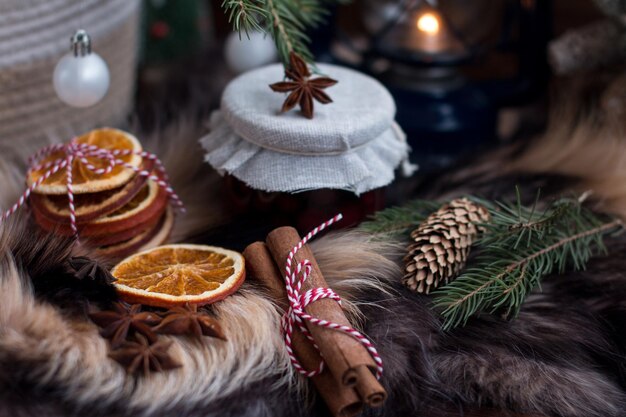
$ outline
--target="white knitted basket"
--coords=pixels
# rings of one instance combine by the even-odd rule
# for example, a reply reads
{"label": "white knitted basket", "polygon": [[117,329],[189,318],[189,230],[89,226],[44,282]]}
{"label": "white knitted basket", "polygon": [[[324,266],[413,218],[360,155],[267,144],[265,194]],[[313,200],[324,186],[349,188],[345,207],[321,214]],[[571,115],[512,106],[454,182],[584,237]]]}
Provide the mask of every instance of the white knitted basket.
{"label": "white knitted basket", "polygon": [[[99,125],[120,123],[130,111],[135,87],[135,73],[139,41],[140,11],[140,0],[1,0],[0,5],[0,145],[18,142],[36,146],[37,142],[44,142],[49,135],[63,135],[69,132],[79,133]],[[98,53],[108,64],[111,76],[111,87],[104,99],[96,105],[85,109],[72,108],[60,101],[54,91],[52,81],[53,70],[59,59],[69,51],[69,38],[79,28],[85,29],[91,37],[94,52]]]}

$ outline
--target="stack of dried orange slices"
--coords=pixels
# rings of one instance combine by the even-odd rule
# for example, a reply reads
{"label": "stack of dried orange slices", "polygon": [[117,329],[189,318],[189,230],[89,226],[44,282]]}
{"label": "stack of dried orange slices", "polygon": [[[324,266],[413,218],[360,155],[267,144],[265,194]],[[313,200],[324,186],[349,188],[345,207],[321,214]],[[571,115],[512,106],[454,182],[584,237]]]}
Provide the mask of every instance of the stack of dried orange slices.
{"label": "stack of dried orange slices", "polygon": [[[123,166],[116,166],[107,174],[97,174],[88,169],[80,160],[75,159],[72,166],[72,178],[77,229],[81,238],[98,247],[97,253],[113,257],[122,257],[137,251],[163,244],[173,227],[173,212],[168,206],[168,196],[166,191],[152,180],[136,174],[134,170]],[[36,222],[45,230],[68,236],[73,234],[71,225],[67,191],[66,170],[61,170],[45,180],[35,189],[31,198],[31,204]],[[142,150],[141,144],[134,136],[116,129],[104,128],[92,131],[76,139],[76,143],[92,145],[108,150],[132,151],[132,153],[117,157],[129,165],[144,170],[153,171],[154,162],[138,155]],[[106,168],[108,160],[88,156],[87,161],[96,168]],[[29,172],[27,180],[29,186],[45,174],[45,169]],[[42,163],[53,161],[63,156],[60,152],[49,155]]]}

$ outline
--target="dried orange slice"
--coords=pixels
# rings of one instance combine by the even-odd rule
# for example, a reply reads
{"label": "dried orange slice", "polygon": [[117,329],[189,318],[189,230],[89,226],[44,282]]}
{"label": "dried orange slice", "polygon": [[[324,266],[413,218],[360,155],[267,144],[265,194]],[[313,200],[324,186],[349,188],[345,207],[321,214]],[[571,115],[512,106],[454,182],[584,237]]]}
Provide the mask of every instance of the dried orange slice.
{"label": "dried orange slice", "polygon": [[[148,180],[145,176],[135,175],[131,180],[124,185],[113,189],[99,192],[79,194],[74,196],[76,223],[87,223],[116,211],[131,201],[142,189]],[[67,195],[47,195],[36,193],[32,193],[30,201],[33,209],[37,211],[50,220],[55,222],[68,223],[70,216],[69,204]],[[148,171],[152,170],[153,163],[144,161],[142,168]]]}
{"label": "dried orange slice", "polygon": [[[112,213],[101,217],[89,223],[78,225],[79,234],[84,237],[98,236],[121,232],[137,227],[156,222],[166,209],[167,203],[167,192],[152,180],[148,180],[147,184],[124,206]],[[33,214],[38,225],[45,230],[63,235],[71,236],[73,232],[67,220],[63,222],[56,222],[49,219],[34,206]]]}
{"label": "dried orange slice", "polygon": [[180,244],[162,246],[138,253],[122,261],[111,272],[117,280],[114,284],[120,297],[129,302],[156,306],[167,307],[189,303],[199,305],[208,304],[222,299],[236,291],[241,285],[245,278],[244,258],[240,253],[217,247],[201,245]]}
{"label": "dried orange slice", "polygon": [[[80,160],[74,160],[72,165],[73,189],[75,194],[91,193],[114,189],[127,183],[135,174],[134,170],[121,166],[114,167],[110,173],[101,175],[94,174]],[[123,131],[111,128],[103,128],[91,131],[77,138],[77,143],[82,144],[94,145],[100,148],[110,150],[131,150],[135,152],[142,152],[142,147],[138,140],[133,136]],[[60,170],[47,179],[35,189],[36,193],[57,195],[67,193],[66,179],[66,170]],[[131,166],[138,167],[143,163],[141,156],[134,154],[118,157]],[[28,172],[27,182],[29,186],[38,180],[45,173],[46,169]],[[96,168],[107,168],[108,160],[92,157],[86,159]],[[41,165],[64,157],[64,153],[56,152],[41,160]]]}
{"label": "dried orange slice", "polygon": [[148,225],[148,229],[140,231],[132,229],[132,235],[125,232],[121,233],[117,233],[110,236],[112,240],[108,242],[100,240],[96,242],[90,239],[89,243],[94,243],[100,246],[96,250],[97,255],[110,259],[122,259],[132,254],[154,248],[165,243],[173,227],[174,221],[173,210],[168,207],[164,215],[160,218],[156,224]]}

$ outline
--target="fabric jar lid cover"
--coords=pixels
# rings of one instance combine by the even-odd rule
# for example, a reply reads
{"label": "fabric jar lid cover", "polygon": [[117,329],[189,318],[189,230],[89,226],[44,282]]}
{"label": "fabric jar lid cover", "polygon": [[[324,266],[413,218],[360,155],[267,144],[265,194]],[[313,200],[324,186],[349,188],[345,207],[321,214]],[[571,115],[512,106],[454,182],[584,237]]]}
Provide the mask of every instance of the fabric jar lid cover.
{"label": "fabric jar lid cover", "polygon": [[[336,188],[349,190],[359,193],[388,184],[393,178],[393,169],[407,157],[408,149],[402,132],[394,121],[396,108],[393,99],[385,87],[371,77],[350,69],[333,65],[318,64],[319,72],[340,82],[325,90],[335,102],[325,105],[315,102],[315,114],[312,120],[303,117],[298,110],[280,113],[286,95],[272,92],[268,85],[283,79],[284,71],[282,65],[274,64],[242,74],[227,86],[222,96],[221,109],[213,114],[210,125],[211,132],[200,141],[207,151],[206,160],[221,173],[228,172],[254,188],[270,191],[300,191],[319,188]],[[373,151],[378,157],[372,156]]]}

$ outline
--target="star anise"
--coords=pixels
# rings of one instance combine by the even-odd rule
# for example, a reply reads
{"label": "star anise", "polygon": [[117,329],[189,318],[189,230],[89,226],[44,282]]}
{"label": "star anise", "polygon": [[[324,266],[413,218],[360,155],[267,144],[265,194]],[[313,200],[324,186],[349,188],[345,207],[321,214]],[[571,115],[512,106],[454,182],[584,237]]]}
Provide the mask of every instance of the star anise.
{"label": "star anise", "polygon": [[130,374],[134,374],[143,371],[144,376],[152,371],[159,372],[182,366],[170,357],[168,350],[173,342],[161,340],[151,343],[147,338],[137,333],[136,337],[137,341],[126,341],[121,348],[115,350],[109,353],[110,357],[125,367],[126,371]]}
{"label": "star anise", "polygon": [[192,335],[199,339],[203,336],[215,337],[226,341],[226,339],[222,329],[218,322],[203,311],[198,311],[197,306],[193,305],[187,305],[184,307],[175,307],[162,314],[164,318],[160,324],[154,329],[157,333],[173,335]]}
{"label": "star anise", "polygon": [[88,279],[98,284],[109,285],[113,283],[116,280],[110,272],[96,261],[86,257],[79,256],[75,257],[71,257],[68,261],[68,264],[76,278],[82,280]]}
{"label": "star anise", "polygon": [[113,310],[108,311],[104,311],[88,314],[92,321],[102,328],[101,335],[106,338],[110,339],[111,348],[114,349],[122,345],[127,338],[131,329],[143,335],[151,342],[155,342],[157,338],[156,334],[153,332],[152,327],[160,323],[161,319],[156,313],[141,311],[141,305],[137,304],[128,307],[122,303],[113,303]]}
{"label": "star anise", "polygon": [[322,90],[336,84],[336,80],[326,77],[310,78],[311,74],[305,61],[295,53],[291,51],[290,56],[290,65],[285,71],[285,77],[293,81],[284,81],[275,83],[270,85],[271,89],[276,92],[290,93],[287,97],[282,107],[281,112],[286,112],[293,108],[299,103],[302,112],[305,117],[312,119],[314,114],[314,99],[323,104],[331,103],[332,99]]}

